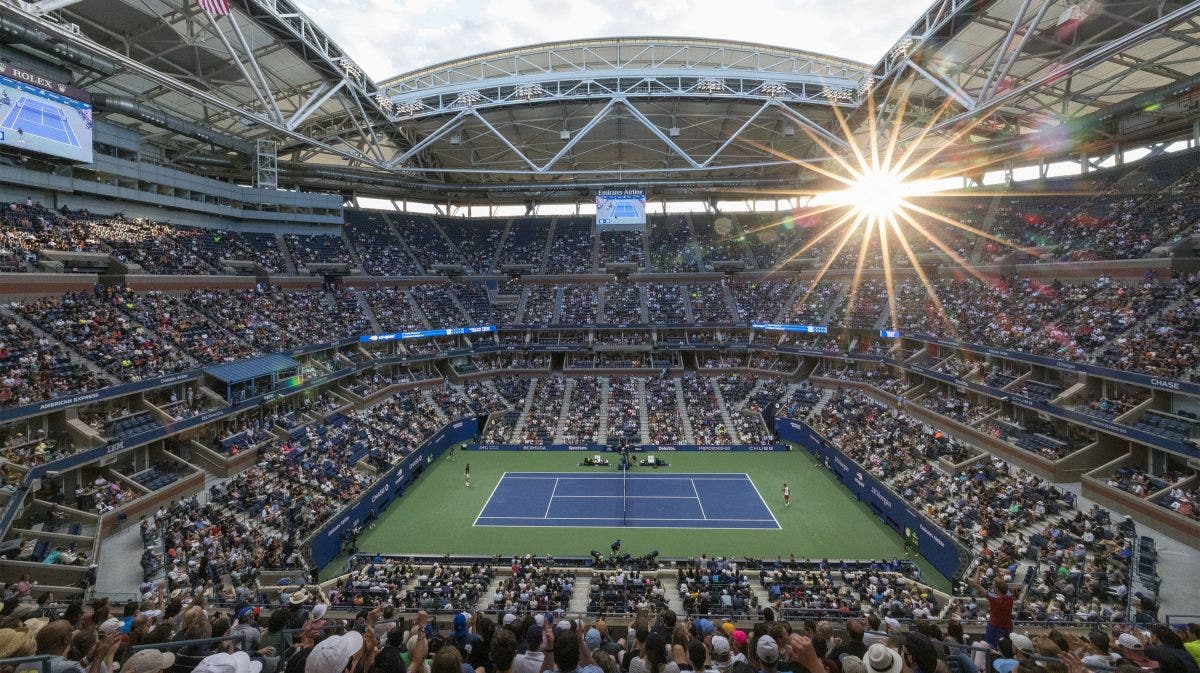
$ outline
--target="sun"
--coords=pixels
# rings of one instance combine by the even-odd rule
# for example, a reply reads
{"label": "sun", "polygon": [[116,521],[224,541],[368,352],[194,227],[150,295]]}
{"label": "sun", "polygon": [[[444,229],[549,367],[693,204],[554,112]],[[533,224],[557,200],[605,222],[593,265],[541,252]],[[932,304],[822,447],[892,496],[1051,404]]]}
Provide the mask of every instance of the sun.
{"label": "sun", "polygon": [[885,170],[865,172],[849,187],[841,195],[844,204],[876,221],[885,219],[889,216],[894,215],[903,207],[906,198],[914,192],[913,186],[907,183],[896,173]]}

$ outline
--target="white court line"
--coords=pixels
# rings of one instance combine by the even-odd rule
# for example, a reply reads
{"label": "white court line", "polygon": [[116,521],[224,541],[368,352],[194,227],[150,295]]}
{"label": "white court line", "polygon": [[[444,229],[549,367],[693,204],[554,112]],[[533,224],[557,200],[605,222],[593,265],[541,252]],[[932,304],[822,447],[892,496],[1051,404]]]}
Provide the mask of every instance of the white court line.
{"label": "white court line", "polygon": [[[755,522],[764,523],[774,520],[762,518],[731,518],[709,519],[665,517],[632,517],[628,520],[641,521],[718,521],[741,522]],[[535,521],[546,520],[550,521],[561,520],[616,520],[618,517],[590,517],[568,516],[545,517],[513,516],[489,516],[481,518],[488,519],[519,520],[531,520]]]}
{"label": "white court line", "polygon": [[491,501],[503,480],[508,473],[507,472],[502,474],[501,478],[496,483],[476,518],[472,525],[477,526],[479,520],[483,515],[483,511],[485,511],[487,506]]}
{"label": "white court line", "polygon": [[699,506],[701,514],[704,520],[708,520],[708,517],[706,515],[696,487],[694,479],[689,479],[693,489],[697,503]]}
{"label": "white court line", "polygon": [[635,495],[631,496],[611,495],[564,495],[562,496],[555,496],[556,499],[577,498],[589,499],[606,498],[627,498],[632,499],[636,498],[649,499],[696,499],[692,496],[670,496],[648,495]]}
{"label": "white court line", "polygon": [[[631,525],[619,523],[605,526],[583,526],[576,524],[541,524],[537,525],[521,524],[485,524],[480,527],[521,528],[525,529],[534,528],[585,528],[590,529],[603,528],[616,530],[629,529],[652,530],[662,530],[666,529],[681,530],[714,531],[722,530],[733,531],[754,531],[777,530],[770,528],[755,528],[742,526],[738,527],[716,526],[695,526],[679,525],[667,526]],[[719,520],[707,520],[710,522]],[[753,520],[757,521],[767,521],[765,520]]]}
{"label": "white court line", "polygon": [[754,489],[760,500],[760,501],[775,522],[777,528],[782,529],[782,528],[770,507],[767,504],[759,491],[753,481],[746,474],[746,479]]}
{"label": "white court line", "polygon": [[556,493],[559,480],[560,479],[556,478],[554,484],[546,509],[543,519],[549,518],[550,509]]}
{"label": "white court line", "polygon": [[[719,474],[674,475],[642,474],[629,475],[630,478],[637,479],[680,480],[698,479],[716,481],[739,481],[747,478],[745,474],[737,473]],[[549,472],[547,473],[517,473],[512,476],[507,476],[508,479],[547,479],[556,476],[565,479],[596,480],[621,480],[623,477],[600,475]]]}

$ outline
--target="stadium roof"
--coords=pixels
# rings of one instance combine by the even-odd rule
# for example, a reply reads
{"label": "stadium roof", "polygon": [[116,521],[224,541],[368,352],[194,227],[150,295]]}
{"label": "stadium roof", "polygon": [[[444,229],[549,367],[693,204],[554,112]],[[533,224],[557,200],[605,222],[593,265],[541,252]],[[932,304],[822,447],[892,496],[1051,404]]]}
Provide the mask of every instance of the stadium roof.
{"label": "stadium roof", "polygon": [[231,17],[211,18],[192,0],[0,0],[0,40],[71,67],[80,85],[99,94],[97,112],[147,132],[144,157],[242,180],[253,179],[260,140],[277,147],[282,185],[385,195],[519,200],[554,190],[637,183],[669,192],[733,192],[759,186],[804,185],[813,175],[787,159],[822,157],[817,139],[840,153],[850,153],[834,111],[844,112],[857,135],[869,128],[866,95],[874,95],[876,122],[887,124],[907,96],[900,137],[911,142],[930,124],[925,143],[953,141],[952,154],[963,161],[1010,156],[1056,157],[1085,148],[1098,152],[1117,142],[1166,140],[1189,132],[1196,113],[1194,93],[1200,64],[1200,2],[1106,0],[938,0],[873,67],[792,49],[726,41],[659,37],[572,41],[511,49],[444,63],[376,83],[290,0],[233,0]]}

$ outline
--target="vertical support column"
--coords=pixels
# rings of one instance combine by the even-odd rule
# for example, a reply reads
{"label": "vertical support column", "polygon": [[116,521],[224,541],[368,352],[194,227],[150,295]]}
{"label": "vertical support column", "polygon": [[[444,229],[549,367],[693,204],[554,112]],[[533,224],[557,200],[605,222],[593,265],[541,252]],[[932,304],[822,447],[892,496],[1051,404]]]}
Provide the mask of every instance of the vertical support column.
{"label": "vertical support column", "polygon": [[256,179],[255,186],[261,189],[278,189],[278,181],[277,144],[274,140],[266,139],[258,139],[256,143],[256,152],[255,161]]}

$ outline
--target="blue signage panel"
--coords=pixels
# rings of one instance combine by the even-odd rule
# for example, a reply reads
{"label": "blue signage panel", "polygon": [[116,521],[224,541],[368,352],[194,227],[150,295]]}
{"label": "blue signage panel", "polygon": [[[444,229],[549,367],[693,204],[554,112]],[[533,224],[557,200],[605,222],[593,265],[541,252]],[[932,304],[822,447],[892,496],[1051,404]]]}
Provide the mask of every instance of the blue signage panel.
{"label": "blue signage panel", "polygon": [[828,334],[828,326],[803,325],[787,324],[763,323],[752,323],[751,328],[774,331],[794,332],[816,334]]}
{"label": "blue signage panel", "polygon": [[358,342],[364,343],[439,337],[497,332],[496,325],[481,325],[483,326],[449,328],[414,331],[409,331],[381,334],[363,335],[359,337]]}

